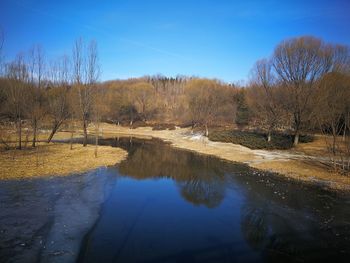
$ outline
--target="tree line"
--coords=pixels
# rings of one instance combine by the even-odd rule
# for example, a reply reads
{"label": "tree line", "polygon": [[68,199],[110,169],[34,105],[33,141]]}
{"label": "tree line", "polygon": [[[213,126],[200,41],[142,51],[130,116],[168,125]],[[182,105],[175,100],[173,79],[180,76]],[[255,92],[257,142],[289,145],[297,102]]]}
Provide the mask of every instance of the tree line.
{"label": "tree line", "polygon": [[37,140],[37,132],[39,128],[50,126],[51,131],[47,141],[50,142],[54,135],[65,122],[71,118],[79,119],[82,123],[84,135],[84,146],[87,142],[87,127],[92,118],[98,118],[98,105],[97,100],[99,89],[97,88],[100,71],[98,60],[97,44],[94,40],[87,44],[82,39],[78,39],[74,44],[71,56],[64,55],[54,60],[47,61],[43,48],[39,45],[34,45],[29,51],[18,53],[13,60],[2,64],[0,91],[0,96],[1,104],[0,109],[2,124],[10,122],[15,124],[18,136],[18,148],[22,149],[22,127],[23,123],[29,124],[32,134],[32,146],[35,147]]}
{"label": "tree line", "polygon": [[[275,132],[288,132],[294,135],[294,144],[298,145],[300,132],[314,131],[332,134],[331,150],[335,152],[348,146],[339,146],[337,139],[341,134],[344,141],[348,140],[350,121],[350,69],[349,48],[343,45],[326,43],[322,40],[311,36],[286,39],[278,44],[269,58],[260,59],[253,67],[249,82],[244,87],[223,82],[218,80],[183,76],[169,77],[157,75],[124,80],[100,81],[100,67],[96,41],[85,42],[78,38],[73,45],[71,54],[62,56],[49,62],[41,45],[35,45],[29,51],[20,53],[11,61],[1,60],[0,99],[0,114],[2,123],[9,122],[14,123],[18,134],[18,148],[21,148],[22,126],[24,122],[31,127],[32,146],[35,147],[38,129],[49,126],[51,131],[47,139],[48,143],[64,123],[71,124],[73,120],[78,120],[84,133],[84,146],[87,142],[87,129],[90,123],[94,122],[96,128],[101,120],[132,127],[139,123],[168,123],[203,127],[208,137],[210,127],[216,126],[233,125],[239,128],[246,127],[257,128],[265,131],[269,142]],[[3,36],[0,40],[0,48],[4,44]]]}
{"label": "tree line", "polygon": [[272,55],[268,58],[257,61],[252,70],[252,74],[250,83],[246,90],[247,99],[252,120],[256,122],[258,126],[263,127],[268,133],[268,140],[271,140],[271,135],[274,131],[290,129],[294,136],[294,145],[298,144],[301,131],[313,131],[320,132],[331,137],[326,136],[327,147],[332,156],[332,162],[335,167],[339,165],[344,170],[350,171],[350,139],[349,135],[350,121],[350,58],[349,47],[343,45],[326,43],[320,39],[313,37],[307,36],[285,40],[277,45]]}

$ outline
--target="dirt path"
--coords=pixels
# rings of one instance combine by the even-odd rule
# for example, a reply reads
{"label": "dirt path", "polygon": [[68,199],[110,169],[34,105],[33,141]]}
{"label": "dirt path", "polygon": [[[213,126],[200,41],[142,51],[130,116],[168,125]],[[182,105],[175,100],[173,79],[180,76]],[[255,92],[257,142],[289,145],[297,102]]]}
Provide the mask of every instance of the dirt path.
{"label": "dirt path", "polygon": [[[209,141],[206,137],[199,134],[191,134],[191,130],[184,128],[178,128],[174,130],[153,131],[151,127],[142,127],[135,129],[108,124],[102,124],[101,128],[104,136],[137,136],[158,138],[170,143],[175,147],[189,150],[204,154],[213,155],[226,160],[245,163],[252,167],[278,173],[284,176],[307,182],[311,182],[320,185],[325,188],[344,190],[350,190],[350,178],[333,173],[324,168],[319,161],[326,157],[306,154],[302,149],[278,151],[256,150],[252,150],[244,146],[228,143]],[[90,130],[93,132],[93,128]]]}

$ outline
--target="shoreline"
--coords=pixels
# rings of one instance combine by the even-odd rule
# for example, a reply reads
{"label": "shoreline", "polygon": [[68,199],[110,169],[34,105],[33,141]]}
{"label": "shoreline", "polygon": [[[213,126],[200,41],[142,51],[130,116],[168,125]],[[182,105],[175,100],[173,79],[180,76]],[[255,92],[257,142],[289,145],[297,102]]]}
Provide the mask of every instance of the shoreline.
{"label": "shoreline", "polygon": [[[190,128],[178,128],[175,130],[165,130],[155,131],[150,127],[141,127],[134,129],[130,129],[127,127],[118,126],[111,124],[104,123],[100,126],[103,132],[103,137],[114,136],[131,136],[147,138],[157,138],[169,143],[172,147],[193,151],[200,154],[211,155],[228,161],[244,163],[253,168],[259,169],[268,172],[276,173],[282,176],[322,187],[322,188],[331,190],[350,191],[350,177],[340,175],[321,167],[317,160],[318,156],[308,155],[294,149],[290,150],[253,150],[243,146],[230,143],[218,142],[209,141],[207,137],[197,134],[191,134]],[[95,131],[91,128],[90,133]]]}
{"label": "shoreline", "polygon": [[[323,157],[306,153],[302,148],[286,150],[254,150],[240,145],[223,142],[217,142],[211,141],[206,137],[198,133],[192,134],[189,128],[177,128],[174,130],[154,130],[150,127],[140,127],[135,129],[104,123],[100,123],[100,136],[104,137],[127,136],[132,136],[145,139],[149,139],[156,138],[168,143],[173,147],[181,149],[195,152],[199,154],[210,155],[227,161],[243,163],[253,168],[268,172],[274,173],[280,176],[320,187],[324,189],[342,191],[350,191],[350,177],[340,175],[330,171],[321,166],[317,160]],[[6,180],[36,177],[51,176],[49,175],[63,176],[75,173],[80,173],[95,169],[99,167],[113,165],[119,163],[127,157],[127,152],[119,148],[98,145],[98,158],[94,158],[94,146],[90,145],[84,149],[80,144],[73,144],[77,150],[76,154],[69,150],[69,145],[56,142],[54,143],[41,145],[37,148],[44,147],[54,148],[61,144],[60,148],[50,152],[52,156],[45,154],[45,150],[40,153],[48,160],[44,160],[42,167],[35,167],[36,158],[36,150],[32,149],[21,151],[16,151],[18,155],[15,161],[11,160],[13,150],[0,153],[1,169],[0,180]],[[70,133],[62,131],[53,136],[55,140],[67,139],[70,137]],[[93,125],[89,127],[88,132],[92,136],[95,132]],[[57,159],[63,158],[69,162],[67,166],[65,161],[58,163]],[[75,134],[81,137],[82,131],[78,130]],[[27,168],[28,164],[31,168],[28,174]],[[304,145],[311,145],[314,143],[305,143]],[[41,132],[41,137],[45,134]]]}

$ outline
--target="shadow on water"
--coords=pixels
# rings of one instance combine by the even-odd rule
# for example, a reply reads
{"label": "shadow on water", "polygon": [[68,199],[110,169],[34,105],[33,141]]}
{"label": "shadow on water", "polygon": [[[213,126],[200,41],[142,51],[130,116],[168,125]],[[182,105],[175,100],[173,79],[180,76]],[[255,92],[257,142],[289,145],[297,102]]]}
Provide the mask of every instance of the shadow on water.
{"label": "shadow on water", "polygon": [[99,139],[100,144],[121,147],[129,152],[127,159],[115,167],[100,169],[90,173],[62,178],[50,178],[17,182],[0,182],[0,229],[2,237],[0,241],[0,261],[36,262],[71,262],[76,260],[80,262],[300,262],[346,262],[350,257],[350,195],[322,190],[254,169],[242,164],[228,162],[212,157],[173,148],[157,139],[147,140],[120,137]]}
{"label": "shadow on water", "polygon": [[[107,169],[99,169],[80,175],[75,175],[64,177],[50,177],[37,179],[19,180],[0,181],[0,262],[73,262],[78,253],[84,236],[98,218],[101,205],[107,197],[115,178],[111,173],[109,177]],[[97,176],[101,173],[107,176]]]}

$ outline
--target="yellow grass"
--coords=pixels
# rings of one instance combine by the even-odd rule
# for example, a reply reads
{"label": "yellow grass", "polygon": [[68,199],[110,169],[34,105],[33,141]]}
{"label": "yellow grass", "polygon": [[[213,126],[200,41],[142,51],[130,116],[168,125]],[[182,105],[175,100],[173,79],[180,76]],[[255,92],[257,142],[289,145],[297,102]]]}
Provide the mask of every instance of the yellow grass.
{"label": "yellow grass", "polygon": [[[252,167],[267,171],[279,173],[284,176],[307,182],[321,184],[327,188],[343,190],[350,190],[350,177],[338,174],[317,162],[318,157],[323,157],[327,156],[326,145],[325,139],[321,136],[316,136],[316,140],[310,143],[302,144],[295,148],[290,150],[277,151],[273,150],[252,150],[246,147],[229,143],[217,142],[213,142],[204,137],[200,139],[195,139],[191,138],[189,129],[183,129],[154,131],[149,127],[142,127],[135,129],[128,128],[104,123],[99,126],[103,129],[103,134],[116,136],[121,135],[128,136],[148,136],[162,139],[169,142],[175,147],[189,150],[204,154],[212,155],[226,160],[245,163]],[[312,161],[309,157],[313,157]]]}
{"label": "yellow grass", "polygon": [[[18,145],[18,134],[13,130],[2,130],[0,133],[0,139],[2,139],[6,142],[12,147],[16,145]],[[29,146],[31,145],[33,137],[32,132],[29,132],[23,131],[21,136],[22,140],[22,145],[23,147],[26,143],[28,147]],[[62,131],[58,132],[54,135],[53,140],[69,139],[71,135],[71,133],[67,132],[60,132]],[[46,142],[48,138],[50,133],[46,132],[38,131],[37,136],[37,140]],[[81,135],[75,131],[74,136],[74,137],[78,137]],[[0,147],[3,147],[3,145],[1,146],[0,144]]]}
{"label": "yellow grass", "polygon": [[[303,181],[323,183],[329,188],[338,189],[350,189],[350,177],[340,175],[331,171],[317,162],[318,157],[323,157],[327,156],[326,145],[325,139],[321,136],[317,136],[314,142],[299,145],[295,149],[281,151],[253,150],[242,146],[229,143],[215,142],[208,141],[208,138],[195,139],[191,138],[189,129],[180,129],[172,130],[154,131],[149,127],[142,127],[134,129],[104,123],[100,123],[100,135],[104,137],[117,136],[133,136],[145,138],[155,137],[171,143],[172,146],[197,152],[203,154],[213,155],[226,160],[245,163],[252,167],[258,168],[264,170],[278,173],[285,176]],[[81,146],[77,146],[75,150],[79,153],[65,159],[68,167],[66,173],[59,165],[63,162],[58,161],[58,170],[63,172],[56,174],[66,174],[72,172],[78,172],[95,168],[99,166],[111,164],[100,162],[105,148],[99,145],[99,156],[96,161],[93,154],[94,148],[90,145],[85,152]],[[52,174],[55,172],[53,166],[57,165],[57,160],[65,157],[56,157],[53,155],[51,160],[52,166],[44,169],[36,168],[36,158],[34,153],[27,153],[30,158],[25,157],[28,167],[35,167],[30,169],[38,172],[29,172],[34,176]],[[12,168],[12,172],[11,178],[20,177],[27,173],[25,167]],[[53,149],[53,152],[69,155],[69,145],[61,145],[62,149]],[[55,135],[54,139],[66,139],[70,138],[70,133],[66,132],[60,132]],[[0,155],[0,166],[1,172],[0,177],[4,178],[3,173],[3,154]],[[41,140],[46,139],[48,134],[41,133],[39,136]],[[90,134],[94,134],[95,129],[92,124],[89,128]],[[8,158],[12,157],[11,151],[6,153]],[[83,131],[79,131],[75,135],[77,138]],[[49,162],[44,157],[44,165]],[[106,147],[112,151],[116,148]],[[314,157],[312,162],[309,157]],[[45,152],[44,148],[41,149]]]}
{"label": "yellow grass", "polygon": [[127,152],[121,149],[108,146],[99,146],[98,151],[97,158],[95,158],[95,147],[90,145],[84,147],[79,144],[73,144],[73,150],[70,150],[70,145],[57,143],[51,144],[42,143],[36,148],[24,149],[20,151],[18,150],[0,151],[0,179],[14,179],[55,175],[62,176],[74,173],[79,173],[97,168],[97,167],[114,165],[126,158]]}
{"label": "yellow grass", "polygon": [[251,166],[259,169],[278,173],[284,176],[295,179],[301,181],[316,183],[322,185],[326,188],[341,190],[350,190],[350,177],[341,175],[321,167],[315,163],[305,161],[295,160],[279,161],[281,160],[272,160],[274,161],[269,161],[253,164]]}

